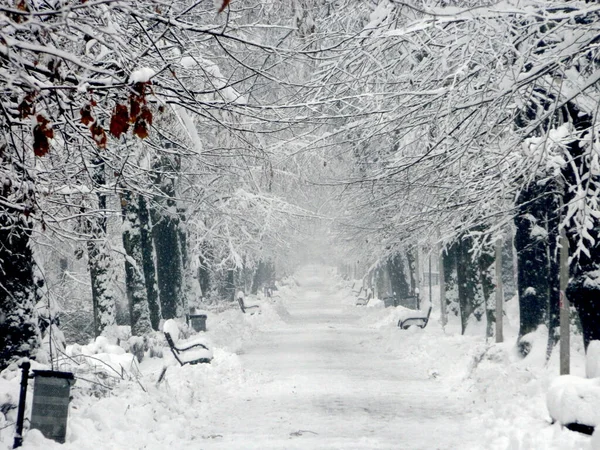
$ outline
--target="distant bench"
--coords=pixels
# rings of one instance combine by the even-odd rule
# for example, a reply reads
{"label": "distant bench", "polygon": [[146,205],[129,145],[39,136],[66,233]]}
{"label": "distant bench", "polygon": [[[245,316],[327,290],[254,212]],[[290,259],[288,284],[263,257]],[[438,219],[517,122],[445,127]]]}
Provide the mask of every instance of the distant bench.
{"label": "distant bench", "polygon": [[368,288],[361,287],[357,294],[356,306],[366,306],[369,302],[372,299],[373,295],[372,289]]}
{"label": "distant bench", "polygon": [[245,295],[243,291],[239,291],[236,295],[236,299],[240,307],[241,311],[245,314],[246,310],[254,308],[259,308],[259,305],[245,305],[245,300],[244,302]]}
{"label": "distant bench", "polygon": [[411,317],[399,320],[398,325],[401,329],[407,329],[411,326],[417,326],[421,328],[425,328],[428,323],[432,309],[431,304],[428,309],[427,313],[418,310],[414,311],[414,316],[411,311]]}

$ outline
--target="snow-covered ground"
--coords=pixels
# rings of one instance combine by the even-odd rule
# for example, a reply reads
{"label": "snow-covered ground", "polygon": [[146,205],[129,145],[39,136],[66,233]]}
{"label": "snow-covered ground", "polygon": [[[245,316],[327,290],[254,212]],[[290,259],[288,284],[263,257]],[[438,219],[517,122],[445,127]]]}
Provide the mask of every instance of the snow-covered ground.
{"label": "snow-covered ground", "polygon": [[[273,299],[248,297],[245,304],[261,304],[260,311],[244,315],[237,309],[209,313],[205,342],[212,342],[214,358],[211,364],[178,367],[165,351],[164,358],[147,356],[138,367],[130,368],[123,381],[110,383],[110,389],[79,379],[73,389],[66,444],[59,445],[42,437],[35,429],[26,434],[23,449],[257,449],[591,449],[591,438],[552,425],[546,406],[546,391],[558,373],[557,354],[545,365],[545,339],[542,332],[532,337],[533,349],[528,359],[519,359],[515,353],[516,303],[509,303],[505,344],[486,343],[483,330],[474,327],[467,336],[461,336],[455,319],[444,330],[439,324],[436,302],[428,328],[400,330],[396,324],[402,308],[383,308],[381,303],[373,300],[368,307],[357,307],[348,284],[338,279],[333,269],[308,265],[295,276],[296,282],[280,287]],[[18,372],[5,372],[0,380],[0,398],[5,405],[18,394]],[[0,432],[0,449],[11,449],[16,410],[10,410]],[[573,338],[572,374],[585,376],[581,344]],[[164,381],[156,383],[164,364],[169,365]]]}

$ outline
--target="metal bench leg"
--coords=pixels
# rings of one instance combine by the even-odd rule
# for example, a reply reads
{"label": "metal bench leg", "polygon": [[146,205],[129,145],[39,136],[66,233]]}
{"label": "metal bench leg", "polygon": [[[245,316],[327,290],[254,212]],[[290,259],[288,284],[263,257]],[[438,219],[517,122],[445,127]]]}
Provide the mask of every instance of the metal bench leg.
{"label": "metal bench leg", "polygon": [[164,378],[166,374],[166,372],[168,368],[168,366],[164,366],[157,381],[156,385],[158,386]]}

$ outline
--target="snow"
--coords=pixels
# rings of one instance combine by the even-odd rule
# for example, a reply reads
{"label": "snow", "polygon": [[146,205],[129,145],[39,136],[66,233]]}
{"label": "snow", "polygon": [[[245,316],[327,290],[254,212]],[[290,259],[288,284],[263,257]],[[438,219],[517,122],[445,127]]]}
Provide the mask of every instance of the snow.
{"label": "snow", "polygon": [[189,56],[186,56],[182,58],[180,62],[183,67],[188,68],[188,69],[193,67],[197,64],[194,58]]}
{"label": "snow", "polygon": [[163,330],[164,332],[169,334],[171,337],[174,343],[177,344],[180,334],[179,326],[175,320],[173,319],[168,319],[163,325]]}
{"label": "snow", "polygon": [[144,83],[149,81],[155,75],[155,71],[150,68],[145,67],[134,70],[129,77],[129,83]]}
{"label": "snow", "polygon": [[600,341],[592,340],[588,346],[586,357],[586,378],[600,378]]}
{"label": "snow", "polygon": [[[112,337],[105,337],[83,346],[68,346],[77,378],[72,391],[66,444],[60,445],[46,439],[34,430],[26,432],[23,450],[144,448],[150,450],[169,448],[184,449],[392,449],[578,449],[599,448],[600,438],[581,435],[551,424],[551,415],[566,419],[569,413],[582,413],[589,404],[578,404],[580,394],[598,403],[599,379],[584,379],[585,365],[580,335],[572,338],[572,377],[558,377],[558,353],[545,363],[546,330],[528,336],[532,346],[529,356],[521,360],[515,349],[518,321],[516,299],[506,303],[505,344],[487,343],[482,333],[461,336],[459,319],[452,315],[444,329],[440,326],[438,299],[434,292],[432,318],[425,329],[400,330],[395,324],[405,308],[356,307],[351,284],[339,279],[329,267],[309,266],[280,283],[275,298],[247,295],[246,300],[261,307],[255,314],[243,314],[233,302],[230,308],[208,309],[208,332],[194,334],[182,323],[165,321],[164,331],[179,331],[183,337],[211,344],[213,363],[179,366],[167,350],[162,357],[149,353],[130,371],[108,383],[108,373],[88,383],[94,372],[82,373],[78,366],[86,359],[110,357],[109,365],[117,365],[113,358],[134,357],[116,346]],[[18,393],[19,372],[13,368],[3,372],[0,381],[0,399],[13,404]],[[9,449],[12,443],[13,427],[7,426],[0,431],[0,450]],[[5,423],[14,422],[16,410],[9,410]],[[159,332],[149,339],[166,345]],[[159,373],[166,366],[165,379],[157,383]],[[428,288],[423,287],[422,299],[429,299]],[[594,410],[585,413],[594,418]]]}
{"label": "snow", "polygon": [[556,379],[549,388],[547,399],[548,408],[551,418],[562,424],[578,423],[579,424],[597,426],[600,422],[600,410],[597,405],[600,405],[600,378],[588,379],[572,375],[565,375]]}

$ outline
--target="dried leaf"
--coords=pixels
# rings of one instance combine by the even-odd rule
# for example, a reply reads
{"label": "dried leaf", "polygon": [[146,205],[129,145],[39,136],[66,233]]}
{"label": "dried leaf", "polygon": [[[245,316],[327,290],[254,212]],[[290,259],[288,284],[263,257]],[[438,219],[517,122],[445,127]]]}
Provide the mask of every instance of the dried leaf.
{"label": "dried leaf", "polygon": [[91,104],[85,104],[80,110],[80,116],[81,114],[80,122],[87,126],[88,126],[95,121],[95,120],[91,114],[92,110],[92,108]]}
{"label": "dried leaf", "polygon": [[118,104],[114,108],[111,118],[109,129],[110,132],[114,137],[119,138],[123,134],[128,132],[129,126],[129,113],[128,109],[126,105]]}
{"label": "dried leaf", "polygon": [[41,130],[40,125],[35,125],[33,132],[34,140],[33,147],[35,156],[41,157],[49,152],[49,140]]}
{"label": "dried leaf", "polygon": [[43,156],[49,152],[49,139],[54,138],[54,133],[52,128],[48,119],[40,114],[36,116],[37,124],[33,130],[34,144],[33,142],[34,154],[39,157]]}
{"label": "dried leaf", "polygon": [[151,82],[137,82],[133,84],[133,89],[137,94],[137,95],[143,98],[143,97],[145,94],[145,86]]}
{"label": "dried leaf", "polygon": [[151,112],[148,106],[144,105],[141,109],[140,115],[139,117],[144,120],[147,124],[151,126],[152,124],[153,117]]}
{"label": "dried leaf", "polygon": [[133,133],[141,139],[147,138],[149,134],[148,131],[148,127],[146,121],[140,118],[136,122],[134,126]]}
{"label": "dried leaf", "polygon": [[230,0],[223,0],[223,2],[218,12],[219,13],[223,12],[229,4],[230,2]]}
{"label": "dried leaf", "polygon": [[101,148],[105,148],[107,143],[107,136],[103,128],[97,124],[95,122],[90,128],[91,133],[93,138],[97,145]]}
{"label": "dried leaf", "polygon": [[16,5],[15,5],[18,10],[25,11],[29,12],[29,8],[26,1],[24,0],[20,0],[16,2]]}
{"label": "dried leaf", "polygon": [[130,109],[129,122],[131,123],[135,123],[139,115],[141,110],[141,106],[140,97],[133,95],[131,96],[130,97]]}

